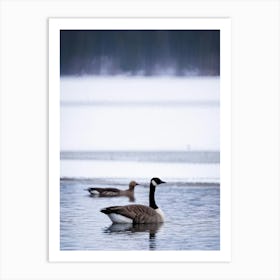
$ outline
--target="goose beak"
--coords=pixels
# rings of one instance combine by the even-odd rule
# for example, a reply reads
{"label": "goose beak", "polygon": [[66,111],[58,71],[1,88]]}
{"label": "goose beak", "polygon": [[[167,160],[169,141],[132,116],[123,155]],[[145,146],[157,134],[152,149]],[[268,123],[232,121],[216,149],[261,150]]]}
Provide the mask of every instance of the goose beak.
{"label": "goose beak", "polygon": [[164,181],[159,182],[162,184],[163,183],[167,183]]}

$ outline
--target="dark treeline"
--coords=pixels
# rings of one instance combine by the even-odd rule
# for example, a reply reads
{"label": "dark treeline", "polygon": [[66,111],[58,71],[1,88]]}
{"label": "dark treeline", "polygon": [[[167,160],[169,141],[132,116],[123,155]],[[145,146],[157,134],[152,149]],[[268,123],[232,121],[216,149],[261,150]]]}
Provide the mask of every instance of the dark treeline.
{"label": "dark treeline", "polygon": [[184,75],[220,75],[220,30],[113,30],[61,30],[60,37],[60,75],[81,75],[85,74],[100,75],[114,75],[118,74],[141,75],[145,76],[166,74],[183,76]]}

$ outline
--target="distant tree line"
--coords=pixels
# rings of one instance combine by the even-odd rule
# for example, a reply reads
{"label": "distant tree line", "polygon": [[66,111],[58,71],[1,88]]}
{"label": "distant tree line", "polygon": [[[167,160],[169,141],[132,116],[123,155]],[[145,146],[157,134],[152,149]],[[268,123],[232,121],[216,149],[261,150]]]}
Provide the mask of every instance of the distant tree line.
{"label": "distant tree line", "polygon": [[81,75],[85,74],[100,75],[115,75],[119,74],[151,76],[164,74],[181,76],[188,75],[213,75],[215,76],[220,74],[220,34],[219,30],[61,30],[60,35],[60,75]]}

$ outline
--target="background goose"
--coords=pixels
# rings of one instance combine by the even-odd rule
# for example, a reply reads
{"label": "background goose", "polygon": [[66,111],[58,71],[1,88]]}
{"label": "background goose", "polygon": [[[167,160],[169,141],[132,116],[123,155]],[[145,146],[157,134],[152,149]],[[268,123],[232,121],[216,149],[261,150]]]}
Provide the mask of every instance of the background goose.
{"label": "background goose", "polygon": [[96,195],[104,197],[125,196],[132,197],[133,197],[135,185],[140,185],[134,181],[131,181],[129,184],[129,188],[126,190],[122,190],[115,188],[89,188],[87,189],[91,195]]}
{"label": "background goose", "polygon": [[156,204],[154,195],[155,193],[156,186],[165,182],[157,178],[152,178],[150,182],[149,206],[142,205],[138,204],[121,206],[114,206],[101,209],[100,211],[105,214],[111,219],[113,223],[128,223],[139,224],[146,223],[144,224],[155,223],[162,223],[164,220],[163,212],[158,207]]}

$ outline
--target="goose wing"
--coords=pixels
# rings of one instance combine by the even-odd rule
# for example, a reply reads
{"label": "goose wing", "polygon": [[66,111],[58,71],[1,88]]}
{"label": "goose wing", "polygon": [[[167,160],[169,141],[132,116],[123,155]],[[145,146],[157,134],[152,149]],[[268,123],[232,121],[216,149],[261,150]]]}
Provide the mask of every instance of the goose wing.
{"label": "goose wing", "polygon": [[135,205],[115,206],[110,207],[102,209],[101,208],[101,212],[105,214],[110,214],[112,213],[124,216],[128,218],[133,220],[133,223],[137,224],[140,223],[155,223],[159,222],[158,217],[158,215],[156,211],[150,207],[143,205],[137,204],[133,204]]}
{"label": "goose wing", "polygon": [[100,195],[115,195],[119,194],[120,190],[116,188],[89,188],[89,190],[88,188],[89,192],[97,191]]}

